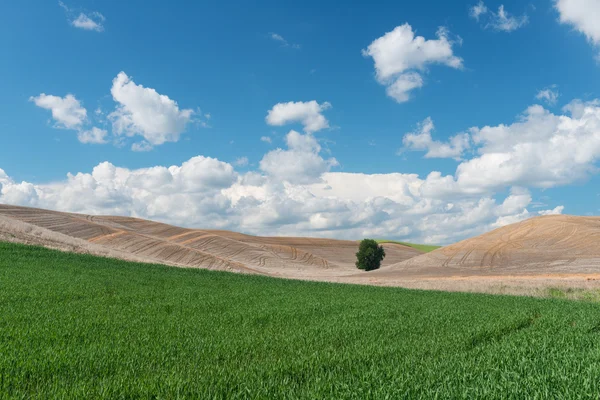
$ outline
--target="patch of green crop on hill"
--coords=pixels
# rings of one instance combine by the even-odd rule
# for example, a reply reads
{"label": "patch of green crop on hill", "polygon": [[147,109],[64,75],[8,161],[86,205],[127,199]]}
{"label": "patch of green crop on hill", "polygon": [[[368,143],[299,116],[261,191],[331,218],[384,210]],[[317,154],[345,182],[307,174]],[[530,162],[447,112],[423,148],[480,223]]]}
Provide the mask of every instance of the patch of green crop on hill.
{"label": "patch of green crop on hill", "polygon": [[381,239],[378,239],[377,242],[381,244],[388,243],[390,243],[402,245],[414,248],[423,252],[426,253],[430,252],[439,248],[443,246],[431,245],[419,244],[415,244],[406,242],[397,241]]}
{"label": "patch of green crop on hill", "polygon": [[600,306],[595,303],[551,299],[454,293],[299,281],[135,263],[0,242],[0,398],[38,399],[113,398],[213,399],[278,398],[292,399],[503,398],[595,398],[600,391]]}

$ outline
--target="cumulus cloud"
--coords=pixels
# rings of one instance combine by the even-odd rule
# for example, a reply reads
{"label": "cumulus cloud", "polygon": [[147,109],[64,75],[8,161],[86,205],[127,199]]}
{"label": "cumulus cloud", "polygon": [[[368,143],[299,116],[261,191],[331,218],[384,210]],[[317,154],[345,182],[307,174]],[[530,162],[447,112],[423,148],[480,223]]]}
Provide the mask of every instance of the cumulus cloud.
{"label": "cumulus cloud", "polygon": [[74,130],[78,132],[77,136],[79,141],[86,144],[102,144],[107,143],[106,139],[108,132],[96,127],[89,129],[84,128],[88,121],[87,115],[87,111],[75,97],[74,95],[68,94],[64,97],[49,95],[43,93],[38,96],[29,98],[36,106],[51,111],[52,117],[55,122],[55,127],[57,128]]}
{"label": "cumulus cloud", "polygon": [[538,212],[539,215],[559,215],[563,213],[564,207],[564,206],[560,205],[562,206],[558,206],[551,210],[543,210]]}
{"label": "cumulus cloud", "polygon": [[427,117],[424,121],[419,124],[417,132],[406,134],[403,138],[403,144],[406,149],[420,151],[426,151],[425,158],[450,158],[459,159],[464,151],[468,149],[470,145],[469,140],[469,135],[465,133],[456,135],[450,138],[448,143],[444,143],[432,139],[432,132],[435,128],[431,118]]}
{"label": "cumulus cloud", "polygon": [[160,145],[166,142],[177,142],[195,113],[192,109],[180,109],[177,102],[164,95],[160,94],[154,89],[138,85],[128,76],[124,72],[120,72],[113,80],[111,91],[114,101],[119,104],[114,111],[107,116],[112,122],[113,134],[131,136],[140,135],[152,146]]}
{"label": "cumulus cloud", "polygon": [[35,206],[39,200],[36,188],[33,184],[26,182],[17,183],[14,181],[0,168],[0,203],[14,204],[28,206]]}
{"label": "cumulus cloud", "polygon": [[459,69],[463,67],[463,59],[453,54],[453,45],[461,40],[451,41],[448,30],[441,26],[436,33],[437,39],[426,40],[423,36],[416,36],[410,24],[405,23],[372,42],[367,48],[362,51],[363,56],[373,58],[375,64],[376,78],[378,82],[387,87],[387,94],[399,102],[404,102],[410,100],[410,91],[423,86],[423,73],[430,64],[440,64]]}
{"label": "cumulus cloud", "polygon": [[99,32],[105,31],[103,25],[105,18],[101,13],[97,12],[92,12],[88,14],[82,12],[78,14],[74,12],[75,11],[64,4],[66,3],[59,1],[59,5],[64,9],[69,19],[71,25],[77,28]]}
{"label": "cumulus cloud", "polygon": [[274,126],[281,126],[292,123],[300,123],[303,127],[304,131],[308,133],[313,133],[323,129],[329,128],[329,123],[322,113],[324,111],[331,108],[331,104],[327,102],[320,104],[315,100],[307,102],[295,102],[279,103],[274,106],[268,112],[266,119],[267,124]]}
{"label": "cumulus cloud", "polygon": [[600,24],[598,24],[598,18],[600,15],[600,3],[595,0],[555,0],[554,4],[556,9],[559,13],[560,23],[567,24],[573,26],[576,30],[585,35],[590,42],[595,45],[600,45]]}
{"label": "cumulus cloud", "polygon": [[[530,188],[547,188],[570,184],[598,171],[597,166],[600,155],[600,100],[586,102],[574,100],[556,115],[539,105],[530,106],[514,122],[492,126],[474,127],[467,130],[471,146],[453,174],[446,175],[434,170],[426,176],[406,173],[366,174],[331,171],[337,161],[323,157],[320,144],[312,134],[292,131],[286,136],[287,148],[267,152],[256,169],[240,174],[232,165],[213,158],[198,156],[176,166],[158,166],[131,170],[102,162],[91,171],[68,174],[66,180],[43,184],[16,181],[0,169],[0,202],[77,212],[128,215],[154,219],[183,226],[228,229],[263,235],[303,235],[357,239],[363,237],[385,237],[422,242],[445,244],[534,216],[563,213],[565,207],[556,203],[539,209],[540,201],[533,201]],[[426,120],[417,135],[433,131],[433,124]],[[425,141],[427,152],[435,147],[432,139]]]}
{"label": "cumulus cloud", "polygon": [[266,136],[262,136],[260,139],[262,142],[269,143],[269,144],[272,143],[272,139],[270,137]]}
{"label": "cumulus cloud", "polygon": [[559,95],[558,91],[556,89],[556,85],[553,85],[549,87],[539,91],[536,96],[536,99],[543,101],[550,105],[555,105],[558,99]]}
{"label": "cumulus cloud", "polygon": [[106,213],[154,218],[184,225],[186,219],[193,218],[196,224],[201,225],[204,218],[206,226],[219,227],[221,223],[227,225],[227,215],[213,216],[213,212],[226,210],[230,201],[221,194],[222,189],[230,186],[235,182],[237,175],[231,165],[212,158],[199,156],[191,159],[178,166],[164,167],[160,166],[133,170],[117,167],[107,162],[99,164],[89,173],[68,174],[65,181],[42,185],[0,181],[0,202],[36,206],[59,210],[89,213]]}
{"label": "cumulus cloud", "polygon": [[538,105],[528,107],[517,121],[509,125],[485,126],[481,128],[475,127],[469,129],[471,140],[477,150],[478,155],[459,164],[454,176],[433,175],[427,184],[435,184],[437,193],[485,193],[509,186],[521,186],[547,188],[563,185],[587,178],[590,174],[596,171],[595,165],[600,157],[600,101],[583,102],[576,100],[564,107],[564,114],[556,115]]}
{"label": "cumulus cloud", "polygon": [[0,184],[5,184],[10,182],[10,179],[4,170],[0,168]]}
{"label": "cumulus cloud", "polygon": [[408,72],[399,75],[394,81],[387,86],[386,93],[400,103],[408,101],[410,98],[410,92],[415,89],[422,87],[424,83],[423,79],[420,73],[416,72]]}
{"label": "cumulus cloud", "polygon": [[[142,136],[144,140],[134,143],[131,147],[133,151],[150,151],[154,146],[169,142],[177,142],[190,122],[198,122],[203,126],[207,126],[206,122],[194,117],[198,112],[188,109],[179,109],[177,102],[151,88],[146,88],[137,84],[122,71],[113,79],[111,91],[114,100],[117,104],[116,109],[107,116],[112,123],[112,129],[113,135],[121,138],[117,138],[116,143],[121,143],[123,137]],[[71,94],[61,97],[42,93],[38,96],[30,96],[30,101],[34,102],[37,106],[51,111],[55,123],[55,127],[76,130],[78,134],[78,139],[83,143],[101,144],[107,143],[108,131],[96,127],[86,128],[89,123],[87,110],[82,106],[80,101]],[[103,112],[99,107],[94,114],[96,119],[103,119]],[[206,120],[210,119],[210,114],[203,114]]]}
{"label": "cumulus cloud", "polygon": [[[450,200],[428,197],[422,189],[426,181],[413,174],[368,174],[329,172],[322,174],[322,182],[299,184],[278,181],[254,171],[241,175],[235,172],[233,166],[215,159],[200,156],[192,158],[181,165],[168,167],[159,166],[130,170],[105,162],[94,167],[92,171],[69,174],[65,180],[48,184],[16,183],[0,170],[0,202],[27,205],[74,212],[125,215],[158,220],[179,225],[204,228],[232,229],[256,234],[271,235],[306,235],[355,239],[363,237],[384,237],[403,238],[432,243],[446,243],[483,232],[506,223],[515,222],[535,215],[526,210],[532,198],[525,189],[516,188],[500,203],[490,196],[476,197],[464,196]],[[545,213],[562,211],[558,208],[540,212]],[[307,138],[301,146],[313,146]]]}
{"label": "cumulus cloud", "polygon": [[42,93],[38,96],[34,97],[32,96],[29,100],[33,102],[37,106],[44,109],[50,110],[58,128],[77,129],[81,127],[87,119],[87,112],[85,108],[81,106],[80,101],[75,98],[72,94],[68,94],[64,97],[61,97]]}
{"label": "cumulus cloud", "polygon": [[497,12],[489,11],[482,0],[478,4],[470,8],[469,13],[470,17],[479,22],[482,16],[487,17],[483,28],[486,29],[490,28],[497,31],[511,32],[520,28],[528,23],[528,16],[524,14],[520,16],[514,16],[505,10],[504,5],[500,5]]}
{"label": "cumulus cloud", "polygon": [[90,130],[80,131],[78,133],[78,139],[81,143],[98,144],[102,144],[107,143],[106,136],[107,138],[108,133],[106,130],[100,129],[96,127],[92,127]]}
{"label": "cumulus cloud", "polygon": [[277,180],[286,181],[298,184],[304,184],[319,181],[322,174],[338,164],[336,158],[325,159],[320,155],[321,147],[315,137],[308,133],[304,135],[292,130],[286,135],[287,151],[279,148],[269,152],[264,156],[260,162],[260,169]]}

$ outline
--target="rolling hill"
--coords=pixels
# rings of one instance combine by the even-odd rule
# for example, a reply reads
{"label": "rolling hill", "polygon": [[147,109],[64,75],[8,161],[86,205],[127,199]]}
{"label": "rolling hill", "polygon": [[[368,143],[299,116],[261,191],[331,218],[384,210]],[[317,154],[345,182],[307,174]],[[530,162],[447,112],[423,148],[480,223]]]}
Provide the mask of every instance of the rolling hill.
{"label": "rolling hill", "polygon": [[5,205],[0,205],[0,240],[42,245],[71,252],[86,253],[127,260],[187,267],[255,274],[284,278],[443,290],[523,294],[537,294],[549,288],[568,288],[595,289],[600,287],[600,217],[552,216],[537,217],[424,253],[421,248],[399,243],[383,243],[387,255],[380,270],[370,272],[358,271],[354,264],[358,241],[294,237],[262,237],[221,230],[189,229],[131,217],[95,216]]}
{"label": "rolling hill", "polygon": [[[0,205],[0,239],[44,245],[70,251],[91,253],[136,261],[156,262],[170,265],[260,274],[273,276],[314,279],[343,276],[356,273],[354,262],[358,244],[354,241],[291,237],[258,237],[229,231],[188,229],[151,221],[127,217],[85,215],[6,205]],[[391,265],[422,254],[419,250],[403,245],[390,243],[385,245],[387,256],[383,265]]]}
{"label": "rolling hill", "polygon": [[600,217],[586,217],[562,215],[553,215],[531,218],[522,222],[502,227],[476,237],[465,240],[381,269],[380,274],[396,273],[404,276],[415,275],[503,275],[596,273],[600,272]]}

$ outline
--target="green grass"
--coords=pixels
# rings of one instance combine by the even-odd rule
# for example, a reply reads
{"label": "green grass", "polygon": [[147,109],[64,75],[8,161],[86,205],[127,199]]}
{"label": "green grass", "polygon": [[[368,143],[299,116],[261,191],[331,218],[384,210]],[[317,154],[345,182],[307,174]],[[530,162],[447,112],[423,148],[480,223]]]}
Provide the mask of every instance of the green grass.
{"label": "green grass", "polygon": [[411,247],[426,253],[430,252],[439,248],[443,246],[432,245],[418,244],[416,244],[398,241],[379,239],[375,240],[380,244],[387,243],[391,243],[403,245]]}
{"label": "green grass", "polygon": [[407,398],[596,398],[600,392],[600,306],[595,303],[550,299],[418,291],[390,288],[306,282],[142,264],[58,252],[36,247],[0,243],[0,398],[68,399],[119,398],[201,399],[272,398],[390,399]]}
{"label": "green grass", "polygon": [[600,289],[574,288],[560,288],[550,287],[552,288],[547,288],[539,295],[550,298],[554,298],[575,300],[579,300],[595,302],[600,302]]}

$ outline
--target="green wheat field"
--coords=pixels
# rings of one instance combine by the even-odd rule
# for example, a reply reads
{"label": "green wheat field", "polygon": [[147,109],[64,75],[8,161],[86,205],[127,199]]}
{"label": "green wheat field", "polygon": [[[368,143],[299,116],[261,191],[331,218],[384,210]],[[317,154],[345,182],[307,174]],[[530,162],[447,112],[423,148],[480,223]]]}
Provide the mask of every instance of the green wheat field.
{"label": "green wheat field", "polygon": [[436,292],[296,281],[126,262],[15,244],[0,243],[0,398],[39,399],[111,398],[122,399],[283,399],[516,398],[597,398],[600,391],[600,306],[593,302]]}

